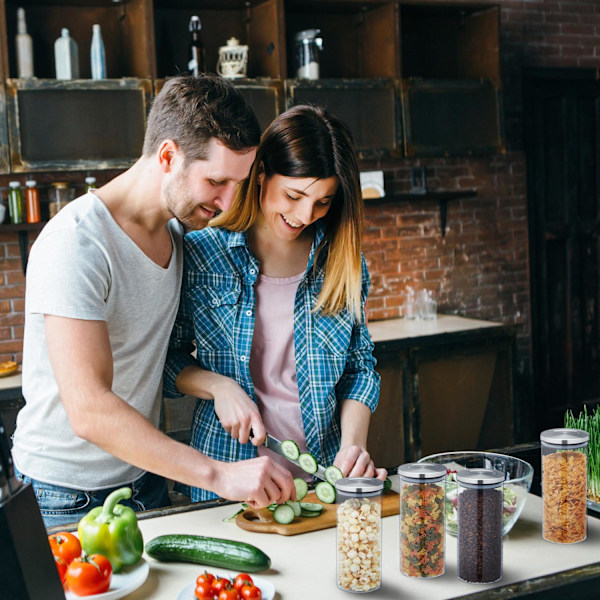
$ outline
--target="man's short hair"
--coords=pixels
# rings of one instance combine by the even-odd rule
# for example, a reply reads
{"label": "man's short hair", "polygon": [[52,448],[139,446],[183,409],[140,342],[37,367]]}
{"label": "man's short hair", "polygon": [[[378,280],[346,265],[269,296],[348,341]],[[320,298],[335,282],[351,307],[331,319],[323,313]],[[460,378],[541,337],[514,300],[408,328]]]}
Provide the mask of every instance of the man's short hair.
{"label": "man's short hair", "polygon": [[229,81],[221,77],[207,74],[198,76],[178,76],[168,80],[154,100],[148,117],[143,147],[143,155],[147,156],[156,152],[164,140],[171,139],[182,149],[186,160],[207,159],[207,144],[211,138],[216,138],[232,151],[243,151],[258,145],[260,140],[260,126],[251,107],[236,87]]}

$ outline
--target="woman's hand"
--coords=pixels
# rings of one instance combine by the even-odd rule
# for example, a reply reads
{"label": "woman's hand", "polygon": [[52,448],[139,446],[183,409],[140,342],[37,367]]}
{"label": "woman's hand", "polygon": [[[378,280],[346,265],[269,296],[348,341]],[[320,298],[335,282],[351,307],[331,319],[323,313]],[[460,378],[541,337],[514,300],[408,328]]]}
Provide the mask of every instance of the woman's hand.
{"label": "woman's hand", "polygon": [[222,376],[218,384],[212,388],[215,412],[222,426],[233,438],[238,439],[243,445],[249,441],[251,431],[252,435],[251,441],[256,447],[263,444],[266,434],[265,429],[257,406],[236,381]]}
{"label": "woman's hand", "polygon": [[375,477],[384,481],[387,476],[387,469],[380,468],[376,468],[367,450],[356,445],[340,447],[333,464],[340,469],[345,477]]}

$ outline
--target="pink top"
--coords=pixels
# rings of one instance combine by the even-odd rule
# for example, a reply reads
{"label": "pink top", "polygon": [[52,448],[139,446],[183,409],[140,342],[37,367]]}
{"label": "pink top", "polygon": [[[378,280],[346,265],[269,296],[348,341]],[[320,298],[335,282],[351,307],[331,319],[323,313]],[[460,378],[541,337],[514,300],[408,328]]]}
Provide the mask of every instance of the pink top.
{"label": "pink top", "polygon": [[[295,361],[293,324],[294,320],[294,304],[298,284],[304,273],[288,278],[274,278],[260,275],[255,288],[255,323],[250,360],[250,371],[256,394],[261,417],[267,432],[281,441],[288,439],[294,440],[302,452],[306,451],[305,435],[300,408]],[[290,470],[295,477],[307,477],[306,473],[282,457],[263,447],[258,447],[258,454],[269,456]]]}

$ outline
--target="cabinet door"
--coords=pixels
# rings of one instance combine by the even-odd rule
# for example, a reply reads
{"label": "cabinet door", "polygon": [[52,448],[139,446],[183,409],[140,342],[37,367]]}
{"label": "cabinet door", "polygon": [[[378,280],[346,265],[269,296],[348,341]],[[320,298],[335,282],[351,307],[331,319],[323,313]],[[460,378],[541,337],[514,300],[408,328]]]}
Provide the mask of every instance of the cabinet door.
{"label": "cabinet door", "polygon": [[400,154],[401,141],[399,112],[397,104],[394,82],[390,80],[290,80],[286,82],[288,107],[305,103],[310,103],[323,106],[346,123],[352,132],[360,158],[374,158],[383,156]]}
{"label": "cabinet door", "polygon": [[264,131],[277,115],[284,110],[285,101],[283,83],[281,80],[255,80],[245,79],[236,81],[235,84],[252,107],[256,115],[261,127],[261,131]]}
{"label": "cabinet door", "polygon": [[489,80],[425,80],[417,78],[402,81],[402,105],[404,121],[405,150],[407,156],[448,156],[492,153],[504,150],[501,121],[500,98],[499,92]]}
{"label": "cabinet door", "polygon": [[9,133],[12,171],[17,172],[127,168],[140,157],[144,136],[146,112],[149,105],[152,86],[150,80],[125,79],[94,81],[89,80],[67,81],[45,80],[7,80]]}

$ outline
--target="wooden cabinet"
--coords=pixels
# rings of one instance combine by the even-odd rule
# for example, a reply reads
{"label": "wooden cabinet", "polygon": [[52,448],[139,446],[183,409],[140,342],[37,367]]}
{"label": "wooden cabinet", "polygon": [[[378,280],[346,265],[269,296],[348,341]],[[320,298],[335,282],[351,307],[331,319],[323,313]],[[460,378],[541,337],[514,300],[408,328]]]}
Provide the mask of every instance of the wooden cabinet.
{"label": "wooden cabinet", "polygon": [[[200,16],[207,70],[215,72],[219,48],[233,35],[249,47],[248,78],[236,82],[253,105],[263,128],[284,108],[305,101],[324,104],[347,121],[355,136],[361,158],[452,155],[502,151],[501,84],[499,61],[500,12],[498,6],[436,0],[424,3],[411,0],[206,0],[200,3],[187,0],[19,0],[0,0],[0,77],[8,86],[9,96],[0,91],[0,111],[3,118],[8,104],[8,127],[0,117],[0,172],[54,169],[47,155],[35,158],[27,155],[30,117],[25,118],[26,100],[40,98],[42,89],[66,109],[84,89],[90,104],[90,120],[103,120],[105,87],[90,84],[90,51],[92,24],[100,23],[106,49],[108,77],[113,80],[160,80],[187,71],[190,16]],[[113,110],[114,128],[125,134],[126,152],[107,156],[104,147],[88,156],[77,146],[74,160],[67,151],[56,155],[54,163],[77,169],[126,167],[133,161],[139,134],[139,102],[133,122]],[[320,30],[323,40],[319,81],[295,80],[295,33],[312,27]],[[55,83],[54,43],[65,26],[78,44],[81,82]],[[34,41],[34,81],[16,81],[15,39],[17,7],[25,8],[28,30]],[[132,84],[124,83],[121,92],[129,112],[134,94],[126,94]],[[70,123],[57,121],[55,127],[68,132]]]}

